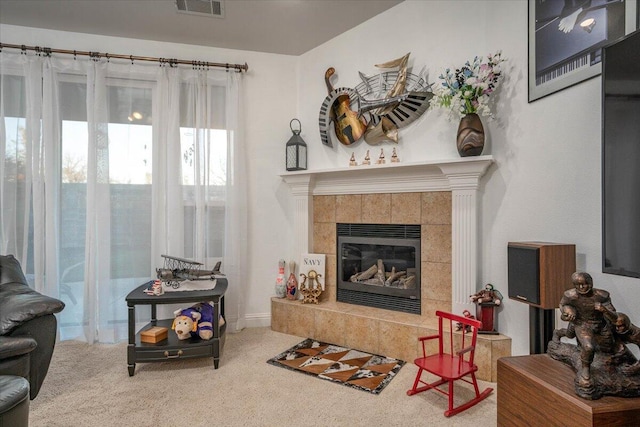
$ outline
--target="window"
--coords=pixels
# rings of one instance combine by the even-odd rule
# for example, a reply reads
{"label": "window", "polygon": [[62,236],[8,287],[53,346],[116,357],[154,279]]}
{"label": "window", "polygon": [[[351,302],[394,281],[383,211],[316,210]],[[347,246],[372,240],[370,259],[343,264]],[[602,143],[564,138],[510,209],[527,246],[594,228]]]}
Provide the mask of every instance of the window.
{"label": "window", "polygon": [[[228,75],[189,71],[179,74],[186,79],[180,86],[179,105],[164,106],[153,97],[164,93],[166,80],[156,81],[157,67],[116,67],[112,64],[88,64],[96,85],[88,97],[87,75],[72,74],[83,67],[80,62],[18,56],[11,64],[17,70],[12,74],[7,73],[7,62],[2,63],[1,86],[3,139],[0,150],[2,157],[2,196],[1,227],[3,249],[25,259],[23,248],[29,248],[23,266],[27,277],[34,279],[33,253],[43,254],[48,264],[57,263],[59,277],[54,286],[49,279],[46,284],[52,293],[59,286],[59,297],[68,305],[60,315],[61,339],[83,338],[105,342],[118,341],[126,336],[127,309],[124,298],[133,288],[150,279],[153,270],[152,245],[155,240],[152,228],[153,204],[158,193],[153,180],[167,168],[175,168],[182,196],[166,202],[184,218],[184,236],[180,228],[171,238],[184,244],[184,253],[170,254],[195,259],[195,247],[204,245],[204,255],[199,250],[197,258],[211,266],[223,256],[226,207],[228,136],[225,126],[225,86],[217,86],[207,79],[220,78],[226,86]],[[179,118],[179,144],[171,161],[153,164],[161,147],[153,147],[163,136],[153,123],[167,124],[154,114]],[[54,162],[33,155],[45,152],[41,145],[56,142]],[[39,79],[41,70],[54,70],[55,76]],[[97,132],[95,153],[90,153],[92,133]],[[46,176],[43,186],[27,187]],[[96,103],[87,109],[87,99],[98,98]],[[21,77],[25,61],[30,63],[24,70],[31,77]],[[85,271],[90,271],[93,278],[85,283]],[[58,239],[48,239],[49,233],[56,234]],[[43,104],[42,118],[36,115]],[[31,146],[31,139],[42,138]],[[46,247],[54,241],[57,248]],[[51,163],[57,170],[51,174]],[[47,85],[51,80],[56,86]]]}

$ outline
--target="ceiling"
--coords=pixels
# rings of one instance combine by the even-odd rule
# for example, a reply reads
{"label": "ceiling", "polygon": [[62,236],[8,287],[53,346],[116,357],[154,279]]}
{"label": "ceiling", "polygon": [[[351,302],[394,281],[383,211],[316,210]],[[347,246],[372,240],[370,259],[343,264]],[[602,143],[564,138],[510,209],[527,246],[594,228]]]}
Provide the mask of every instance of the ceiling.
{"label": "ceiling", "polygon": [[65,31],[199,45],[279,54],[300,55],[398,4],[404,0],[222,0],[223,17],[217,17],[178,13],[175,0],[0,0],[0,23]]}

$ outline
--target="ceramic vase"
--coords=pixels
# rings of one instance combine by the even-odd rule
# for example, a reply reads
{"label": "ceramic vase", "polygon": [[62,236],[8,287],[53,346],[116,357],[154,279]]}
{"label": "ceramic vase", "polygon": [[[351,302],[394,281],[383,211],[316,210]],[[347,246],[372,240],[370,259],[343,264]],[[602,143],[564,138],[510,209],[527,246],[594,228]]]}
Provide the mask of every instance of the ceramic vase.
{"label": "ceramic vase", "polygon": [[286,290],[286,297],[289,299],[294,300],[298,299],[298,282],[295,276],[295,262],[291,261],[289,264],[290,273],[289,277],[287,281]]}
{"label": "ceramic vase", "polygon": [[275,289],[276,297],[281,298],[285,298],[287,291],[287,285],[285,279],[285,262],[282,258],[279,262],[279,266],[278,275],[276,279]]}
{"label": "ceramic vase", "polygon": [[479,115],[472,113],[462,117],[459,124],[457,134],[457,149],[461,157],[474,156],[479,156],[482,152],[484,147],[485,137],[483,125]]}

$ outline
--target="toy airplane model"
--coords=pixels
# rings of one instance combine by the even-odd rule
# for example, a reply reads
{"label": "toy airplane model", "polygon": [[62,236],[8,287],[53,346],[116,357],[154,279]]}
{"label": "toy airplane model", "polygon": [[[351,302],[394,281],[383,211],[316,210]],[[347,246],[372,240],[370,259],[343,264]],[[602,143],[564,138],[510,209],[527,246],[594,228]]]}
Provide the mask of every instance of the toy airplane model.
{"label": "toy airplane model", "polygon": [[164,267],[156,269],[157,274],[157,278],[167,285],[176,289],[180,287],[180,283],[186,280],[215,280],[216,275],[223,275],[220,271],[221,261],[217,262],[213,270],[209,271],[201,269],[202,263],[182,258],[165,255],[161,255],[164,259]]}

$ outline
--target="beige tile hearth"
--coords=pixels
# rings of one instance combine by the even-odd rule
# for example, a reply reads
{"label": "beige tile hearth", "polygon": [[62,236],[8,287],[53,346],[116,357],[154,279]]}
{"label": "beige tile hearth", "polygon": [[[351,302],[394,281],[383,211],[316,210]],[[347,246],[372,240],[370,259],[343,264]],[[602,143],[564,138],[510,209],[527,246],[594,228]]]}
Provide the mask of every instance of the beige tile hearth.
{"label": "beige tile hearth", "polygon": [[[287,330],[286,333],[303,337],[313,337],[315,334],[315,319],[313,313],[310,313],[306,307],[301,304],[293,304],[285,308],[286,314],[286,326]],[[292,301],[292,303],[296,303],[300,301]]]}
{"label": "beige tile hearth", "polygon": [[348,327],[343,330],[345,342],[346,345],[352,348],[355,348],[374,353],[377,353],[380,347],[380,320],[369,317],[361,316],[349,316],[349,320]]}
{"label": "beige tile hearth", "polygon": [[333,343],[340,341],[344,332],[352,327],[350,324],[348,314],[339,311],[313,310],[314,322],[314,338],[323,341]]}
{"label": "beige tile hearth", "polygon": [[399,358],[406,361],[413,361],[417,355],[416,353],[418,332],[418,328],[416,325],[396,322],[382,322],[380,325],[380,337],[393,337],[393,339],[381,339],[379,347],[379,354],[387,355],[394,354],[394,358]]}
{"label": "beige tile hearth", "polygon": [[[300,301],[275,298],[271,299],[271,309],[272,317],[271,328],[275,331],[298,336],[305,338],[309,337],[331,343],[400,359],[411,362],[421,354],[421,345],[416,338],[436,333],[437,327],[435,316],[422,316],[334,302],[328,302],[317,304],[304,304]],[[503,335],[479,335],[477,344],[476,361],[479,367],[477,377],[482,380],[497,382],[497,358],[511,356],[511,339]],[[444,309],[433,302],[428,302],[427,307],[428,312],[434,313],[436,309]],[[435,343],[428,343],[428,351],[435,352]]]}

